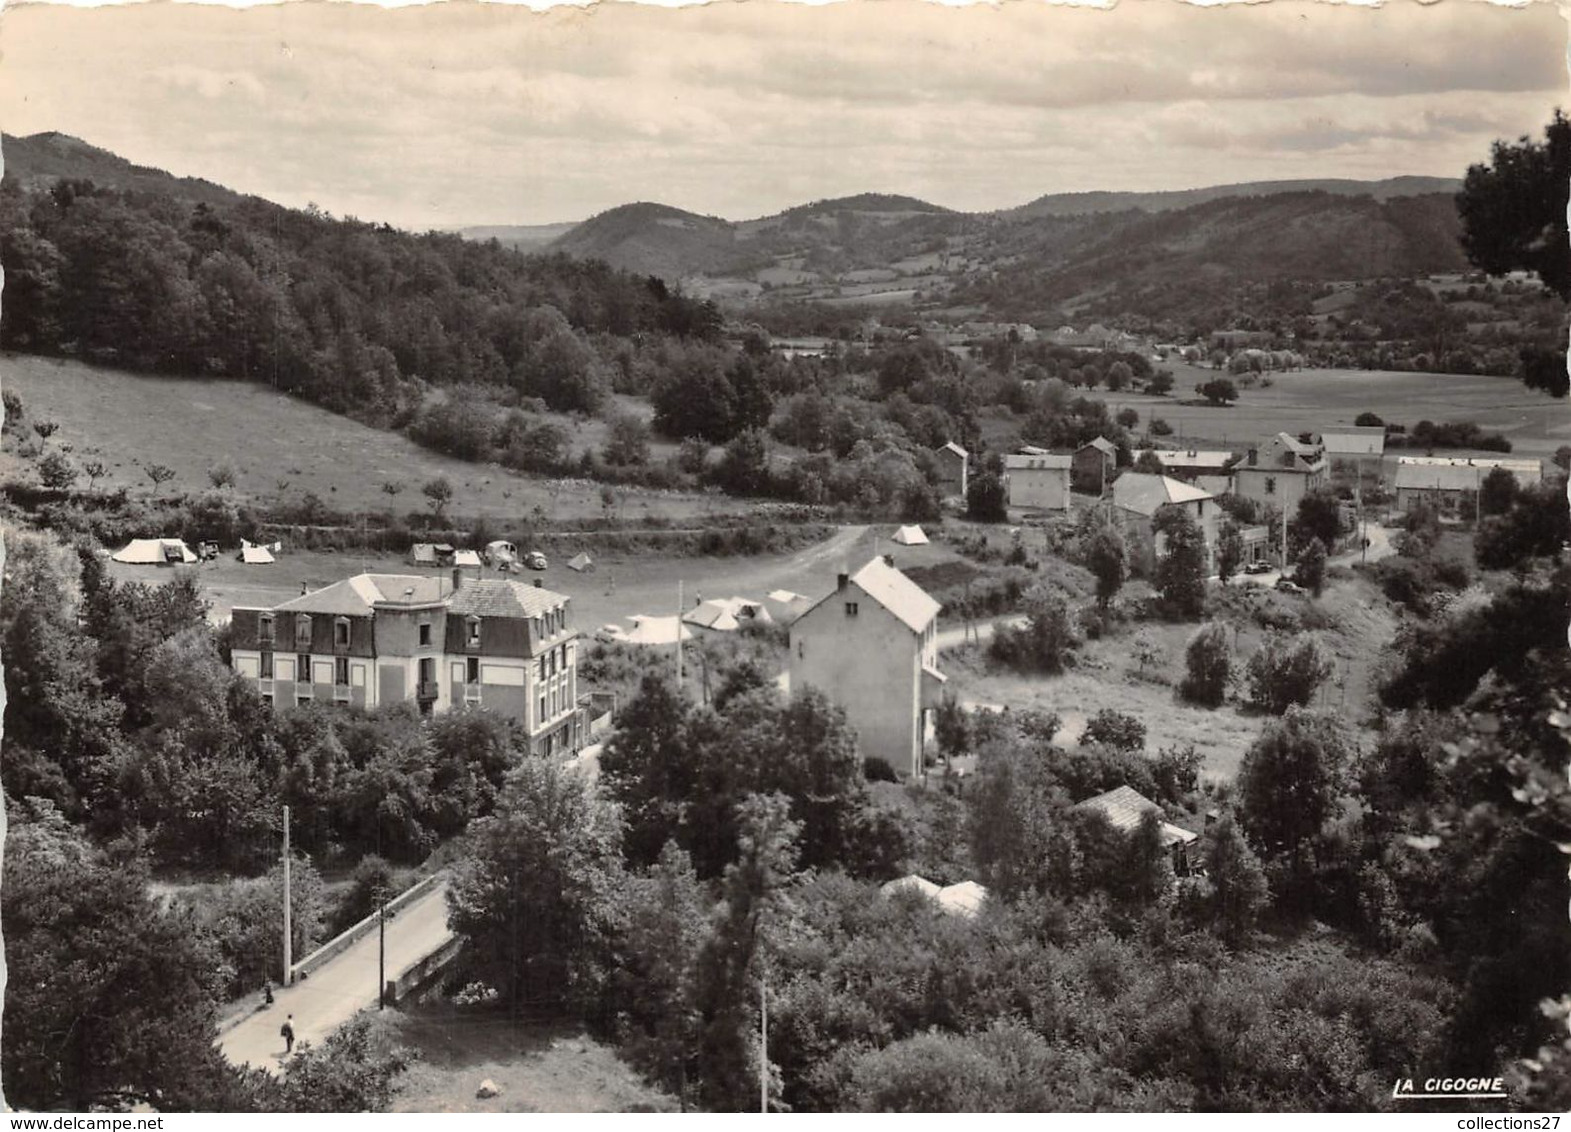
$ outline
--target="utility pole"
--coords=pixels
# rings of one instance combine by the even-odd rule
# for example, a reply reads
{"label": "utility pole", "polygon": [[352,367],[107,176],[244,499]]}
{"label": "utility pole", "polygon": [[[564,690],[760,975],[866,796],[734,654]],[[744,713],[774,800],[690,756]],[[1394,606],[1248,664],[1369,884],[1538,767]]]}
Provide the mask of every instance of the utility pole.
{"label": "utility pole", "polygon": [[768,1113],[769,1080],[767,1047],[768,1037],[767,990],[767,976],[761,976],[760,987],[760,1113]]}
{"label": "utility pole", "polygon": [[384,882],[378,886],[379,907],[379,987],[378,1002],[379,1010],[384,1010],[386,1005],[385,954],[386,891],[386,886]]}
{"label": "utility pole", "polygon": [[683,652],[682,643],[684,604],[683,582],[679,580],[678,607],[676,630],[676,687],[679,694],[681,690],[683,677]]}
{"label": "utility pole", "polygon": [[286,987],[292,985],[292,929],[291,884],[290,815],[289,808],[286,804],[283,809],[283,983]]}

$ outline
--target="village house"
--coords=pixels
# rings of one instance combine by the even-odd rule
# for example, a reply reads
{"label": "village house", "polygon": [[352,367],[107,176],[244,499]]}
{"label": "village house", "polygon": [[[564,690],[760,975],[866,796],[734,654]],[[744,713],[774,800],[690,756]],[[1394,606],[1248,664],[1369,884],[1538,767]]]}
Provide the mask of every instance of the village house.
{"label": "village house", "polygon": [[1478,457],[1449,457],[1403,456],[1399,459],[1394,486],[1398,510],[1407,511],[1422,500],[1444,513],[1476,518],[1478,495],[1485,477],[1495,468],[1503,468],[1514,476],[1519,488],[1538,484],[1542,479],[1542,464],[1539,460]]}
{"label": "village house", "polygon": [[[1220,450],[1177,450],[1149,449],[1148,453],[1158,461],[1167,476],[1195,484],[1215,495],[1227,494],[1231,485],[1231,469],[1237,458],[1233,452]],[[1136,453],[1136,460],[1144,453]]]}
{"label": "village house", "polygon": [[1167,822],[1160,807],[1129,786],[1125,785],[1077,803],[1073,809],[1101,814],[1115,830],[1126,836],[1133,836],[1139,829],[1145,814],[1154,813],[1158,820],[1162,847],[1168,852],[1175,877],[1187,876],[1198,863],[1189,859],[1189,851],[1200,841],[1197,834]]}
{"label": "village house", "polygon": [[939,705],[945,678],[937,668],[936,622],[940,604],[893,566],[892,557],[875,558],[853,574],[839,574],[836,589],[794,620],[789,631],[789,681],[792,691],[816,686],[843,708],[850,724],[857,730],[862,756],[884,758],[898,773],[920,775],[928,713]]}
{"label": "village house", "polygon": [[1361,478],[1368,472],[1378,481],[1381,462],[1384,455],[1386,432],[1383,426],[1337,426],[1323,432],[1319,438],[1324,456],[1333,467],[1350,464],[1355,466]]}
{"label": "village house", "polygon": [[1015,508],[1067,511],[1070,506],[1072,456],[1041,452],[1039,448],[1028,453],[1006,455],[1003,459],[1009,506]]}
{"label": "village house", "polygon": [[1114,514],[1127,537],[1131,559],[1143,569],[1149,571],[1160,557],[1166,553],[1165,537],[1155,530],[1157,516],[1168,509],[1185,512],[1199,526],[1205,541],[1205,567],[1208,574],[1213,573],[1219,520],[1222,510],[1213,495],[1198,487],[1170,477],[1146,473],[1124,472],[1113,485]]}
{"label": "village house", "polygon": [[951,440],[934,451],[939,468],[938,487],[942,497],[966,497],[968,484],[968,462],[969,458],[967,450]]}
{"label": "village house", "polygon": [[500,712],[523,723],[535,753],[550,754],[578,748],[581,732],[576,674],[577,631],[572,627],[568,597],[531,584],[499,579],[469,580],[457,569],[451,577],[361,574],[268,608],[237,607],[233,613],[232,668],[253,683],[264,700],[277,704],[340,703],[366,708],[413,702],[424,715],[473,705]]}
{"label": "village house", "polygon": [[1117,462],[1117,447],[1111,441],[1099,436],[1083,445],[1073,453],[1071,460],[1071,480],[1073,490],[1103,496],[1116,474]]}
{"label": "village house", "polygon": [[1278,433],[1247,452],[1244,460],[1233,468],[1233,494],[1273,507],[1287,516],[1293,515],[1303,497],[1326,482],[1327,467],[1321,447],[1285,433]]}

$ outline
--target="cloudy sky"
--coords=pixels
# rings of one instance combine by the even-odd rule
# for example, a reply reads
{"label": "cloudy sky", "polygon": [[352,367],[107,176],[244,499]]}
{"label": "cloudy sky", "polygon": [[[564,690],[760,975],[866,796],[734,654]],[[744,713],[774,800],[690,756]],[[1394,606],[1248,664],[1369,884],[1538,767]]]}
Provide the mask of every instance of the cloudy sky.
{"label": "cloudy sky", "polygon": [[1033,0],[972,9],[896,0],[857,0],[821,8],[756,0],[676,9],[604,4],[589,10],[461,4],[387,10],[345,4],[301,3],[238,10],[172,3],[86,9],[7,3],[0,20],[0,127],[12,135],[61,130],[142,162],[285,202],[417,228],[574,220],[631,200],[653,200],[739,220],[815,199],[866,191],[904,192],[959,209],[1009,208],[1051,191],[1171,189],[1250,180],[1314,177],[1458,176],[1499,137],[1539,132],[1567,91],[1567,25],[1548,2],[1503,9],[1480,0],[1396,1],[1379,10],[1290,1],[1202,8],[1167,0],[1127,0],[1111,11],[1052,6]]}

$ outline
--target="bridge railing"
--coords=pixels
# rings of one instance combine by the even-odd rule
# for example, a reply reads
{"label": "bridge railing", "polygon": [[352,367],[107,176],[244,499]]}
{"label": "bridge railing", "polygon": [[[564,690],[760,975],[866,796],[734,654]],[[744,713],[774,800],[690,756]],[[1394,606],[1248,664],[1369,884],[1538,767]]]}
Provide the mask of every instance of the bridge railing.
{"label": "bridge railing", "polygon": [[[381,909],[373,912],[293,965],[291,969],[291,980],[307,976],[363,938],[377,927]],[[385,905],[386,914],[390,919],[400,910],[425,896],[446,879],[446,872],[438,872],[421,880]]]}

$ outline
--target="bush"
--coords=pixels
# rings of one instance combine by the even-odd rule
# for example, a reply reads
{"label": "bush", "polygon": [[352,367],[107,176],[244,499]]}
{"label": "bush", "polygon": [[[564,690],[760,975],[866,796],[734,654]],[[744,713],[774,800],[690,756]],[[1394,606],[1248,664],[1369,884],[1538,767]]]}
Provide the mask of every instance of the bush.
{"label": "bush", "polygon": [[898,778],[893,768],[887,760],[878,756],[869,756],[863,759],[863,772],[866,780],[872,782],[897,782]]}
{"label": "bush", "polygon": [[995,660],[1015,668],[1055,673],[1062,671],[1068,655],[1077,643],[1072,617],[1063,599],[1039,585],[1026,595],[1026,625],[1019,627],[1000,625],[996,628],[989,653]]}
{"label": "bush", "polygon": [[1144,748],[1146,737],[1146,726],[1134,716],[1103,708],[1090,719],[1081,737],[1081,743],[1095,743],[1126,751],[1138,751]]}
{"label": "bush", "polygon": [[1290,639],[1272,635],[1250,659],[1246,675],[1250,703],[1275,715],[1282,715],[1293,705],[1306,706],[1311,703],[1320,686],[1334,672],[1334,662],[1323,650],[1314,635],[1303,634]]}
{"label": "bush", "polygon": [[1219,622],[1210,622],[1200,627],[1191,637],[1186,647],[1186,676],[1180,687],[1181,694],[1190,701],[1209,707],[1219,707],[1225,700],[1231,675],[1231,643],[1226,625]]}
{"label": "bush", "polygon": [[1295,561],[1295,580],[1318,597],[1324,588],[1326,566],[1326,554],[1323,544],[1317,539],[1311,539]]}

